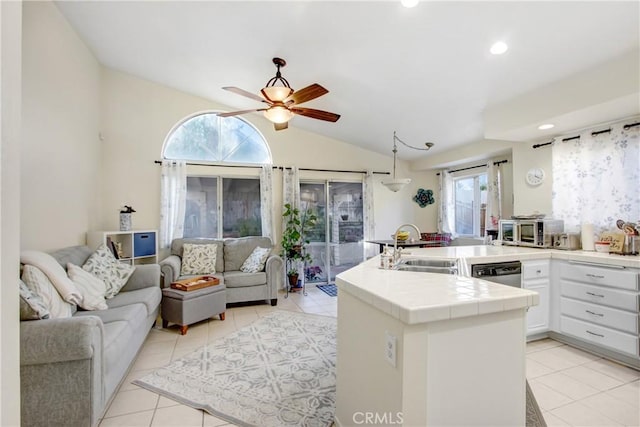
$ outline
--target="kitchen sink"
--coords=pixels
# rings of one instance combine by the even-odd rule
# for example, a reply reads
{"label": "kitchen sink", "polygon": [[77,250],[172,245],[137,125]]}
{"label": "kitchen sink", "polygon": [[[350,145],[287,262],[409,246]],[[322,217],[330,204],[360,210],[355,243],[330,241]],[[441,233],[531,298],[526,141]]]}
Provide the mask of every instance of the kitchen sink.
{"label": "kitchen sink", "polygon": [[395,270],[402,271],[426,272],[430,273],[451,274],[457,274],[457,264],[456,260],[427,259],[421,258],[409,258],[407,259],[401,259],[394,268]]}

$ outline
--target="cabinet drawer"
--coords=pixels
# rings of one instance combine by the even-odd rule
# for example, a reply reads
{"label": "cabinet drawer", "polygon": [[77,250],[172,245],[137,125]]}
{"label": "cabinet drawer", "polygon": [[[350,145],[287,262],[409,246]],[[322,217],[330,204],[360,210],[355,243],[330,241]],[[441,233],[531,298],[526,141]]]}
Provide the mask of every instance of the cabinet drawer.
{"label": "cabinet drawer", "polygon": [[634,334],[638,334],[639,326],[639,318],[638,314],[598,305],[562,297],[560,305],[562,315],[566,315],[597,324],[609,327]]}
{"label": "cabinet drawer", "polygon": [[522,268],[522,276],[524,280],[536,279],[541,278],[545,278],[549,277],[550,263],[546,260],[544,261],[539,261],[529,262],[523,263]]}
{"label": "cabinet drawer", "polygon": [[576,264],[562,264],[560,271],[561,278],[589,284],[594,284],[632,290],[638,290],[638,272],[621,269],[611,269],[600,267]]}
{"label": "cabinet drawer", "polygon": [[637,313],[639,302],[638,292],[634,292],[598,286],[588,285],[564,280],[560,280],[561,291],[561,295],[585,301],[630,311]]}
{"label": "cabinet drawer", "polygon": [[565,316],[561,316],[561,332],[568,335],[572,335],[590,342],[603,346],[609,347],[635,356],[639,356],[639,339],[637,335],[636,336],[622,332],[616,331],[602,326],[596,325],[579,320],[570,318]]}

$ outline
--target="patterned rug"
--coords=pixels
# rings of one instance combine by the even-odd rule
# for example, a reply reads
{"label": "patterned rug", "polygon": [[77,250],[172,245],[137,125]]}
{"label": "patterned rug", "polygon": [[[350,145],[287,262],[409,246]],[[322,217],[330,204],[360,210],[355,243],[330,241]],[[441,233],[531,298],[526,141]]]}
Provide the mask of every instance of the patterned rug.
{"label": "patterned rug", "polygon": [[526,381],[526,427],[548,427],[545,420],[530,387],[528,381]]}
{"label": "patterned rug", "polygon": [[192,407],[204,410],[213,415],[240,426],[311,426],[324,427],[333,424],[335,406],[336,318],[284,311],[276,311],[265,316],[251,324],[135,381],[135,384]]}
{"label": "patterned rug", "polygon": [[324,292],[330,296],[337,296],[337,288],[335,284],[329,284],[325,285],[317,285],[316,287]]}

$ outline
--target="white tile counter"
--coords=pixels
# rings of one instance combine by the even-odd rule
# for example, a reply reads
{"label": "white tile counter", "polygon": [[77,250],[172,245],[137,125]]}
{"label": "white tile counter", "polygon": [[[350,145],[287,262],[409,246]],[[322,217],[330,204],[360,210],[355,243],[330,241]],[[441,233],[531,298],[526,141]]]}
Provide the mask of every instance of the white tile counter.
{"label": "white tile counter", "polygon": [[[490,313],[529,307],[538,304],[538,295],[534,292],[467,277],[443,274],[405,271],[385,270],[379,268],[379,255],[355,267],[336,276],[336,283],[340,290],[347,292],[366,303],[407,324],[414,324],[479,315]],[[447,255],[441,257],[456,258]],[[419,251],[414,251],[416,257]]]}

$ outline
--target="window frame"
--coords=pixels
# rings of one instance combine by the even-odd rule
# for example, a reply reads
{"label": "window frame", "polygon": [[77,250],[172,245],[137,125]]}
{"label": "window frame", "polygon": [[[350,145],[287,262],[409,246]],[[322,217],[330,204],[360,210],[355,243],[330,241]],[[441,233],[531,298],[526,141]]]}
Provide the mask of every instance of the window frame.
{"label": "window frame", "polygon": [[[203,174],[187,174],[187,178],[199,178],[216,179],[216,207],[215,209],[217,217],[216,233],[216,237],[204,236],[194,236],[197,237],[203,237],[219,239],[224,239],[224,181],[226,179],[241,179],[257,181],[260,186],[260,177],[253,175],[241,175]],[[261,199],[259,196],[258,200],[260,203],[260,208],[261,214],[263,208]],[[262,231],[262,215],[260,215],[260,227]],[[187,214],[185,210],[185,216]]]}

